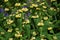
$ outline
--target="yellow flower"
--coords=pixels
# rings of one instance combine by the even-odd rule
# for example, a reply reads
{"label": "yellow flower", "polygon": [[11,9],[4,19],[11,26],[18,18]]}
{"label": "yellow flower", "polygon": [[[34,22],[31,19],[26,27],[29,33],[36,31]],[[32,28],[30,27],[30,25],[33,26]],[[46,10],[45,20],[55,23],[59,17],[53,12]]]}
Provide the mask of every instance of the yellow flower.
{"label": "yellow flower", "polygon": [[34,7],[38,7],[37,3]]}
{"label": "yellow flower", "polygon": [[32,6],[35,6],[35,4],[32,4]]}
{"label": "yellow flower", "polygon": [[13,40],[13,38],[9,38],[9,40]]}
{"label": "yellow flower", "polygon": [[44,17],[44,20],[48,20],[48,17]]}
{"label": "yellow flower", "polygon": [[19,18],[21,17],[21,14],[15,14],[17,15],[14,17]]}
{"label": "yellow flower", "polygon": [[15,30],[19,30],[19,28],[15,28]]}
{"label": "yellow flower", "polygon": [[27,24],[31,22],[27,19],[23,22],[23,24]]}
{"label": "yellow flower", "polygon": [[32,4],[33,7],[38,7],[38,5],[36,4]]}
{"label": "yellow flower", "polygon": [[44,9],[43,9],[44,12],[48,11]]}
{"label": "yellow flower", "polygon": [[37,2],[40,2],[40,0],[37,0]]}
{"label": "yellow flower", "polygon": [[33,6],[30,6],[30,8],[33,8]]}
{"label": "yellow flower", "polygon": [[38,18],[39,16],[37,14],[36,16],[32,16],[31,18]]}
{"label": "yellow flower", "polygon": [[52,24],[52,22],[49,22],[49,24]]}
{"label": "yellow flower", "polygon": [[27,10],[28,12],[28,8],[22,8],[22,11],[26,12]]}
{"label": "yellow flower", "polygon": [[35,37],[33,37],[29,40],[35,40]]}
{"label": "yellow flower", "polygon": [[24,24],[21,26],[24,27]]}
{"label": "yellow flower", "polygon": [[43,6],[43,8],[48,8],[45,6]]}
{"label": "yellow flower", "polygon": [[42,36],[39,37],[43,38],[46,36],[44,35],[39,34]]}
{"label": "yellow flower", "polygon": [[53,6],[52,8],[51,6],[50,10],[54,10]]}
{"label": "yellow flower", "polygon": [[40,2],[40,5],[44,5],[45,3],[46,2],[42,2],[41,4]]}
{"label": "yellow flower", "polygon": [[41,38],[41,40],[45,40],[47,39]]}
{"label": "yellow flower", "polygon": [[1,34],[6,34],[3,32],[1,32]]}
{"label": "yellow flower", "polygon": [[36,15],[39,13],[35,12]]}
{"label": "yellow flower", "polygon": [[20,9],[16,11],[20,12],[24,12]]}
{"label": "yellow flower", "polygon": [[8,0],[4,0],[4,2],[8,2]]}
{"label": "yellow flower", "polygon": [[48,27],[48,30],[52,30],[52,27]]}
{"label": "yellow flower", "polygon": [[11,14],[8,16],[15,16],[15,14]]}
{"label": "yellow flower", "polygon": [[40,26],[44,26],[44,23],[42,22],[40,22],[36,25]]}
{"label": "yellow flower", "polygon": [[56,9],[53,10],[56,11]]}
{"label": "yellow flower", "polygon": [[54,38],[52,39],[57,40],[57,37],[55,36],[52,37]]}
{"label": "yellow flower", "polygon": [[25,21],[22,23],[25,24]]}
{"label": "yellow flower", "polygon": [[18,30],[16,30],[16,33],[20,34],[20,31]]}
{"label": "yellow flower", "polygon": [[8,32],[12,32],[13,29],[8,29],[7,33]]}
{"label": "yellow flower", "polygon": [[6,17],[3,18],[6,19]]}
{"label": "yellow flower", "polygon": [[23,5],[28,5],[25,3],[23,3]]}
{"label": "yellow flower", "polygon": [[50,10],[55,11],[56,11],[56,9],[52,7],[51,6]]}
{"label": "yellow flower", "polygon": [[18,3],[15,3],[15,6],[20,6],[22,4]]}
{"label": "yellow flower", "polygon": [[35,32],[31,33],[35,36],[38,34]]}
{"label": "yellow flower", "polygon": [[40,10],[40,8],[36,8],[36,10]]}
{"label": "yellow flower", "polygon": [[15,37],[20,38],[18,37],[22,37],[22,34],[15,34]]}
{"label": "yellow flower", "polygon": [[27,19],[25,21],[26,24],[31,22]]}
{"label": "yellow flower", "polygon": [[40,21],[43,22],[43,20]]}
{"label": "yellow flower", "polygon": [[5,8],[5,11],[9,11],[9,8]]}
{"label": "yellow flower", "polygon": [[36,4],[32,4],[30,7],[30,8],[37,7],[39,6]]}
{"label": "yellow flower", "polygon": [[13,23],[13,20],[9,19],[5,20],[7,21],[7,24],[9,24]]}

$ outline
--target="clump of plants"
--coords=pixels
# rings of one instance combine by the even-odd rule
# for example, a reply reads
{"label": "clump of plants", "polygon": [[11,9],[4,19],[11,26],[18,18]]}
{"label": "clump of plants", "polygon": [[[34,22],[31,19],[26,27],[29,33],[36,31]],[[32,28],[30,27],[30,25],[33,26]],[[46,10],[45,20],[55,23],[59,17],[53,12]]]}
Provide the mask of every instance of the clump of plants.
{"label": "clump of plants", "polygon": [[60,40],[60,2],[59,4],[57,0],[0,0],[0,40]]}

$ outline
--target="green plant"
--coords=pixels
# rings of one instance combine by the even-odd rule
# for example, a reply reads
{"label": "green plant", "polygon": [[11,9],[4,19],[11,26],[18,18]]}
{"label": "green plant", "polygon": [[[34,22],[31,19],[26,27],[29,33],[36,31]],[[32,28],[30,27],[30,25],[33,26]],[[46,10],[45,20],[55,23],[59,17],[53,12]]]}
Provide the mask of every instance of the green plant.
{"label": "green plant", "polygon": [[58,4],[57,2],[59,1],[53,0],[48,1],[51,3],[47,3],[49,2],[45,0],[41,1],[43,0],[34,0],[36,1],[32,0],[30,2],[27,0],[23,1],[25,0],[3,0],[5,1],[1,0],[0,1],[0,40],[60,40],[60,3]]}

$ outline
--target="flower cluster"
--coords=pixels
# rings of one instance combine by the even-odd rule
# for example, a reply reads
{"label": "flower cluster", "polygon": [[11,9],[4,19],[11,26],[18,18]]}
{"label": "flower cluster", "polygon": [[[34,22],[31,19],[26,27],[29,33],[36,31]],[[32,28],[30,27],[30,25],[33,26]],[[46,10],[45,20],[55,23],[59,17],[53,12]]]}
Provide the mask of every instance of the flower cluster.
{"label": "flower cluster", "polygon": [[[57,4],[58,1],[54,0],[48,0],[50,1],[46,0],[28,0],[30,1],[26,0],[27,1],[21,0],[1,0],[0,3],[0,40],[59,40],[60,39],[59,35],[60,37],[60,24],[59,26],[60,22],[60,13],[59,15],[60,9],[60,4]],[[51,5],[50,6],[48,2],[50,2]]]}

